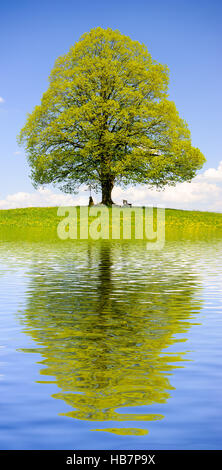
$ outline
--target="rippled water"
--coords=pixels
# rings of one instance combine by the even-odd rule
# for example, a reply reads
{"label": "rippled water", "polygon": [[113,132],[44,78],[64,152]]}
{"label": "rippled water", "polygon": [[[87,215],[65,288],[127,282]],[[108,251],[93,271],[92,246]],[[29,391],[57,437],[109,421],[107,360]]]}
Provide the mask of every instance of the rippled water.
{"label": "rippled water", "polygon": [[0,449],[221,449],[222,421],[222,373],[221,369],[222,355],[221,333],[222,329],[222,241],[206,242],[179,241],[169,243],[160,251],[146,251],[146,243],[92,243],[84,242],[52,244],[3,242],[0,246],[0,312],[1,318],[0,341]]}

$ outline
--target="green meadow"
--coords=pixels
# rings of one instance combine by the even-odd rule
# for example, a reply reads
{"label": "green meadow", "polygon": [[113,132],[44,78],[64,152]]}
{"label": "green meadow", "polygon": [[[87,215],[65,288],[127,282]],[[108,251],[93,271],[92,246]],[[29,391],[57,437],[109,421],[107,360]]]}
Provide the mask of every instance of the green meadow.
{"label": "green meadow", "polygon": [[[33,208],[14,209],[4,210],[0,210],[0,239],[5,240],[54,241],[61,241],[57,234],[57,228],[60,221],[65,218],[57,215],[58,207],[46,207],[37,208]],[[209,236],[218,237],[222,237],[222,213],[183,210],[169,209],[165,209],[165,233],[166,239],[186,239],[191,237],[193,239],[205,239]],[[128,208],[124,208],[123,211],[128,213],[124,215],[131,221],[132,233],[132,238],[135,238],[135,219]],[[78,228],[80,221],[80,207],[76,206]],[[153,219],[153,229],[156,230],[156,212],[154,208]],[[97,217],[89,217],[89,226],[92,221]]]}

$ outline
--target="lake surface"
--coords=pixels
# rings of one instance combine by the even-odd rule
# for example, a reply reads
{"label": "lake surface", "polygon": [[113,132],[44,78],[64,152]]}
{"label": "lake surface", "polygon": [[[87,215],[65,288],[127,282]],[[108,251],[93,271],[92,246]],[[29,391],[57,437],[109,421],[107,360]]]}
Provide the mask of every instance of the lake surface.
{"label": "lake surface", "polygon": [[91,242],[57,243],[1,242],[0,247],[0,313],[1,317],[0,342],[0,449],[221,449],[222,417],[222,241],[188,241],[167,242],[162,251],[148,251],[145,243]]}

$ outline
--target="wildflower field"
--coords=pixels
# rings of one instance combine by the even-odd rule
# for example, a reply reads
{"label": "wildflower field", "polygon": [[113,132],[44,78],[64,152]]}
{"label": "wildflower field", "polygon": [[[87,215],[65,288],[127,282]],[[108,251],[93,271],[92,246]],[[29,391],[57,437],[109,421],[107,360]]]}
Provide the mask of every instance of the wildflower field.
{"label": "wildflower field", "polygon": [[[57,234],[57,228],[60,221],[64,218],[57,215],[58,207],[31,207],[25,208],[4,210],[0,210],[0,240],[23,240],[36,241],[40,240],[53,241],[59,241]],[[200,239],[204,239],[209,236],[222,237],[222,213],[169,209],[165,209],[165,227],[166,239],[186,239],[190,237]],[[153,227],[155,231],[156,228],[156,213],[154,209]],[[77,210],[77,222],[79,227],[79,214],[80,208],[78,205]],[[131,214],[129,209],[123,209],[123,211],[128,211],[127,217],[131,218]],[[134,217],[132,215],[132,232],[135,225]]]}

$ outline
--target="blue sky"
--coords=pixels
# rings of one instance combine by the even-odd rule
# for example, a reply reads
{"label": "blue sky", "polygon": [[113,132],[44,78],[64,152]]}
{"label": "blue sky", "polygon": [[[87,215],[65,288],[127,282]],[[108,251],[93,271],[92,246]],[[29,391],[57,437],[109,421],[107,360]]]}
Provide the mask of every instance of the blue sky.
{"label": "blue sky", "polygon": [[[188,123],[192,136],[193,145],[199,147],[208,160],[202,171],[203,178],[195,182],[209,185],[202,188],[209,192],[203,207],[213,211],[217,207],[220,211],[220,191],[222,180],[222,169],[217,169],[222,159],[221,146],[221,117],[222,103],[221,80],[222,73],[221,50],[221,29],[222,3],[218,0],[211,1],[197,0],[175,1],[123,0],[108,2],[99,0],[78,2],[74,0],[9,1],[1,4],[1,29],[0,33],[1,55],[0,96],[0,127],[1,131],[0,148],[1,181],[0,190],[0,207],[14,207],[16,202],[7,203],[13,195],[17,195],[17,205],[24,205],[19,199],[18,193],[26,194],[26,205],[37,204],[38,200],[50,202],[42,192],[39,200],[28,176],[29,170],[23,151],[17,147],[16,137],[25,121],[27,113],[32,111],[33,107],[40,102],[42,94],[47,88],[49,74],[56,58],[67,52],[83,33],[97,26],[119,29],[123,33],[145,44],[154,59],[169,66],[170,70],[170,99],[174,100],[181,115]],[[135,189],[127,192],[129,198],[136,202],[140,201]],[[216,207],[212,199],[213,188],[208,184],[216,185],[217,199]],[[54,189],[50,191],[51,202],[68,201],[68,199],[53,199],[52,194],[57,193]],[[176,207],[173,198],[178,202],[177,192],[170,194],[172,206]],[[216,172],[210,181],[206,170],[213,168]],[[84,198],[87,193],[81,193]]]}

